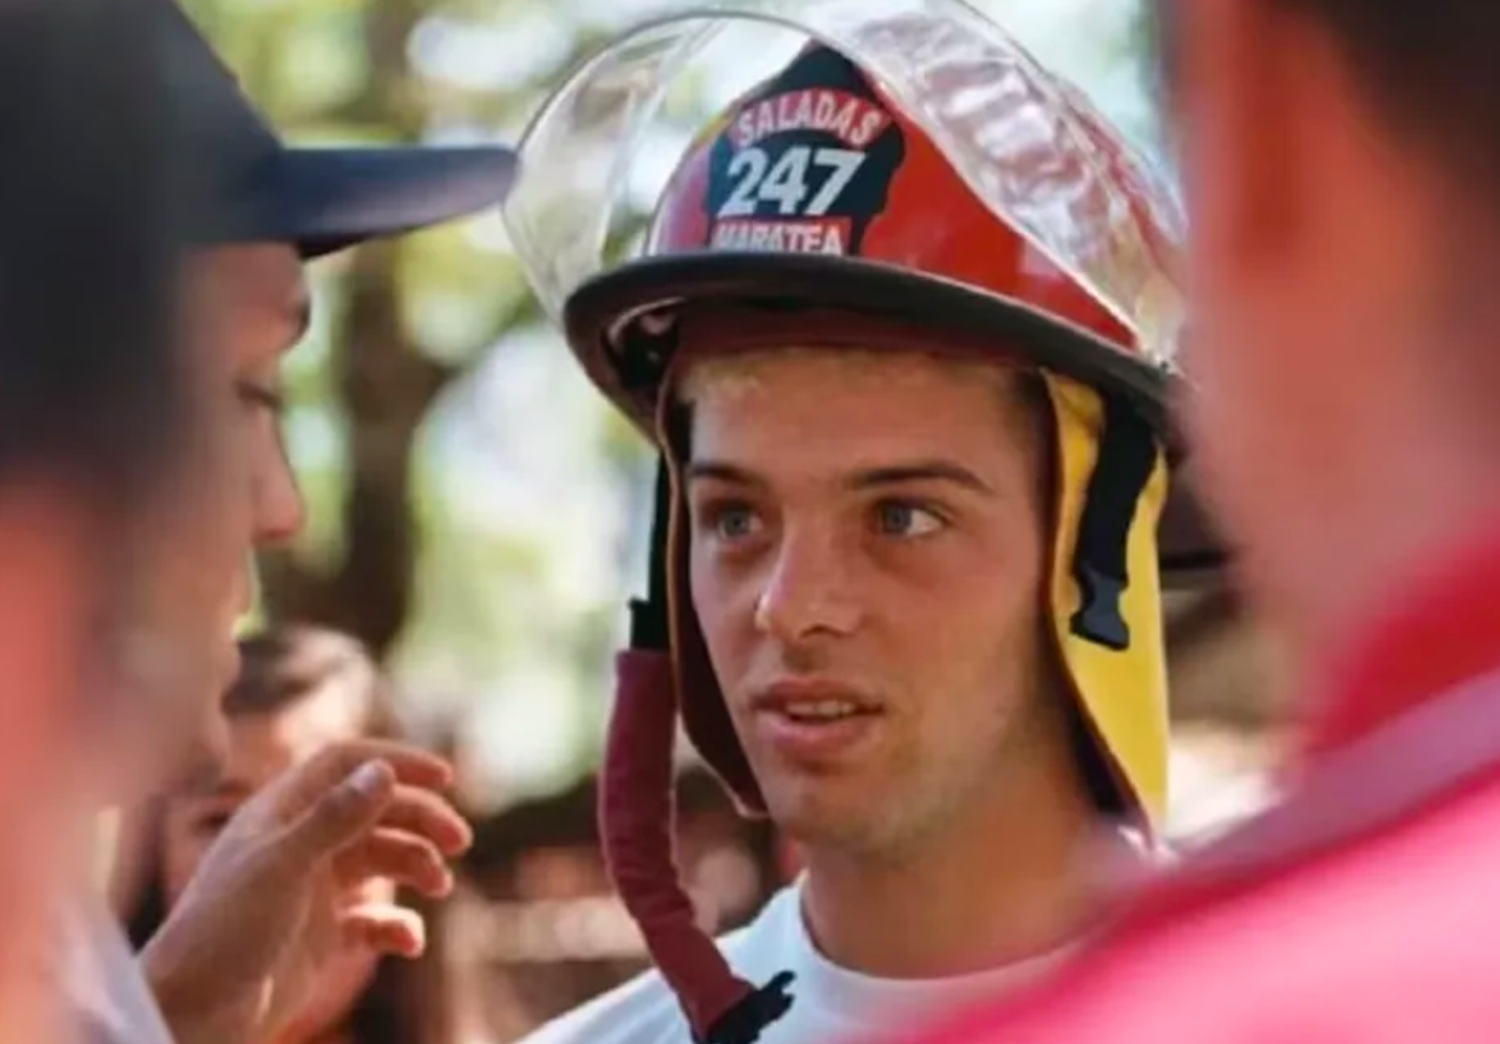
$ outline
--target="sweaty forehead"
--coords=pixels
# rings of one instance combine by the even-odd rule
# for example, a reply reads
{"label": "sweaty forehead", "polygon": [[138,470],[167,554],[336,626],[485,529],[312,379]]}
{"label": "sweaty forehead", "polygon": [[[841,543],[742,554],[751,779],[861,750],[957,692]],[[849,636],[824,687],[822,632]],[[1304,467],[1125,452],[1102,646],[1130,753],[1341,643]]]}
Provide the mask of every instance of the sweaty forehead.
{"label": "sweaty forehead", "polygon": [[712,357],[689,363],[678,384],[678,397],[690,410],[692,456],[731,455],[757,458],[837,461],[941,452],[949,456],[990,452],[1028,440],[1025,412],[1015,389],[1017,374],[1009,366],[933,354],[788,346]]}
{"label": "sweaty forehead", "polygon": [[753,389],[778,388],[782,390],[828,382],[844,385],[871,386],[916,386],[982,381],[997,389],[1005,386],[1011,369],[1003,365],[951,357],[939,352],[908,351],[788,344],[752,348],[714,354],[706,352],[689,357],[678,381],[679,397],[691,403]]}
{"label": "sweaty forehead", "polygon": [[976,386],[1001,394],[1010,387],[1015,372],[1008,366],[924,352],[786,345],[690,359],[678,381],[678,397],[696,409],[744,405],[759,410],[772,410],[781,402],[838,397],[883,397],[894,401],[912,398],[972,398]]}

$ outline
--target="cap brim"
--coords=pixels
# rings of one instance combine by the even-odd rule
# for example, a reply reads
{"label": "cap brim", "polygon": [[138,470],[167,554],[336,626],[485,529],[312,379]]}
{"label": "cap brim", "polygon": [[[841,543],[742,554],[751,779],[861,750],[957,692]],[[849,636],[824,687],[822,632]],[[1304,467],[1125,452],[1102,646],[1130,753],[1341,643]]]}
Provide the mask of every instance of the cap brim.
{"label": "cap brim", "polygon": [[511,149],[492,146],[467,147],[283,148],[262,168],[253,192],[256,198],[253,236],[257,239],[295,243],[303,257],[317,257],[372,239],[405,233],[483,211],[502,202],[515,179],[517,157]]}

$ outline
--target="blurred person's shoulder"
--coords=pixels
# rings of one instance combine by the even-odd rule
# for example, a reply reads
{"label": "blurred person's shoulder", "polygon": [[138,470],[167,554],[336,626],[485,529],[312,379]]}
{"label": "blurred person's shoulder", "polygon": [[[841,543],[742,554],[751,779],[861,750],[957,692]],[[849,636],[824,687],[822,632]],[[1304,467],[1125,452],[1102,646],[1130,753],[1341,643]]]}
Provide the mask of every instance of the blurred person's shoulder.
{"label": "blurred person's shoulder", "polygon": [[[693,1038],[676,996],[659,973],[653,969],[555,1019],[524,1039],[522,1044],[693,1044]],[[737,973],[755,982],[763,982],[796,961],[796,947],[792,945],[800,928],[799,891],[794,885],[776,893],[751,923],[719,939],[717,944]]]}
{"label": "blurred person's shoulder", "polygon": [[[1194,852],[1137,898],[1103,944],[1080,956],[1069,976],[920,1039],[923,1044],[990,1044],[1108,1039],[1119,1043],[1215,1040],[1216,1044],[1247,1044],[1266,1039],[1491,1042],[1500,1023],[1493,940],[1500,930],[1493,869],[1500,861],[1500,673],[1500,617],[1491,601],[1496,568],[1473,593],[1487,604],[1432,616],[1436,633],[1408,624],[1407,633],[1380,632],[1368,647],[1368,661],[1323,703],[1336,729],[1313,734],[1297,786],[1285,799]],[[1467,626],[1467,648],[1456,635]]]}
{"label": "blurred person's shoulder", "polygon": [[[1500,859],[1500,772],[1499,766],[1483,778],[1380,826],[1338,837],[1349,825],[1336,808],[1305,802],[1303,795],[1185,859],[1101,947],[1081,955],[1068,974],[913,1039],[914,1044],[1072,1044],[1077,1041],[1108,1040],[1115,1044],[1254,1044],[1267,1039],[1341,1039],[1383,1044],[1416,1040],[1474,1043],[1495,1041],[1500,1018],[1500,995],[1495,990],[1494,938],[1500,929],[1493,868]],[[1322,843],[1312,850],[1293,851],[1316,833]],[[1340,806],[1351,802],[1350,791],[1340,790]]]}

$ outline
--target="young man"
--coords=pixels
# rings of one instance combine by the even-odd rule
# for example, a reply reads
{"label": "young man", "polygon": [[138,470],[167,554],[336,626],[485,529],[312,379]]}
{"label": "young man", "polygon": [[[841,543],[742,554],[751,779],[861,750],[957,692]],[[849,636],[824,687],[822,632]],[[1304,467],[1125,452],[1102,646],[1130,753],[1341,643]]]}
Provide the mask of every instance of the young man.
{"label": "young man", "polygon": [[[660,969],[540,1030],[532,1043],[822,1042],[876,1031],[1030,980],[1061,960],[1098,919],[1096,880],[1144,856],[1123,838],[1159,822],[1165,800],[1166,710],[1158,561],[1189,567],[1195,548],[1180,534],[1158,548],[1170,466],[1161,405],[1171,379],[1163,346],[1123,289],[1150,286],[1169,299],[1170,202],[1100,119],[995,28],[956,3],[958,21],[868,18],[855,41],[894,33],[923,76],[875,81],[845,53],[817,44],[739,101],[692,148],[657,204],[646,256],[565,288],[555,281],[560,256],[537,240],[559,157],[591,152],[548,117],[533,130],[508,218],[543,300],[561,301],[569,342],[591,378],[663,451],[650,599],[635,606],[632,650],[623,654],[603,787],[603,828],[613,876]],[[719,949],[699,934],[669,858],[671,751],[678,709],[689,735],[748,814],[767,815],[798,844],[807,872]],[[976,194],[915,113],[957,102],[969,55],[943,49],[965,40],[1013,90],[969,110],[993,151],[966,155],[993,191]],[[1115,283],[1090,292],[1073,266],[1116,257]],[[1063,225],[1023,233],[1020,214],[1061,211]],[[616,81],[589,83],[587,69],[558,96],[584,99]],[[617,76],[634,39],[593,67]],[[1068,213],[1068,199],[1117,203],[1114,210]],[[1040,145],[1024,131],[1039,124],[1060,129]],[[624,125],[619,141],[639,141],[640,125]],[[643,98],[660,85],[634,74]]]}
{"label": "young man", "polygon": [[1197,320],[1212,334],[1193,346],[1202,389],[1192,409],[1217,501],[1245,547],[1244,577],[1269,615],[1282,624],[1300,654],[1308,732],[1298,783],[1284,804],[1191,859],[1142,898],[1138,911],[1064,980],[1022,1006],[976,1019],[935,1042],[1257,1042],[1275,1040],[1479,1042],[1493,1040],[1500,1022],[1493,939],[1500,928],[1495,873],[1500,857],[1500,431],[1493,398],[1500,383],[1500,124],[1500,64],[1494,60],[1500,8],[1462,1],[1225,0],[1161,3],[1169,101],[1177,125],[1193,216]]}
{"label": "young man", "polygon": [[[144,790],[208,763],[220,729],[219,697],[235,670],[232,625],[249,597],[246,566],[252,547],[289,537],[301,524],[302,508],[280,439],[276,377],[279,361],[304,332],[309,304],[302,262],[371,237],[402,232],[497,204],[509,183],[514,155],[502,148],[289,150],[276,138],[181,11],[169,0],[121,0],[136,33],[155,37],[174,90],[174,113],[209,171],[205,216],[184,264],[187,349],[209,375],[204,432],[177,500],[140,537],[160,568],[136,613],[144,623],[123,644],[132,684],[134,728],[114,734],[118,746],[137,753],[131,774]],[[422,949],[421,919],[389,903],[345,911],[340,896],[369,877],[386,877],[431,894],[443,894],[452,882],[443,860],[467,844],[468,828],[439,794],[451,779],[447,764],[400,745],[363,741],[338,745],[283,778],[235,816],[165,925],[134,965],[117,930],[94,908],[78,921],[67,973],[80,1019],[105,1039],[246,1044],[272,1037],[323,974],[319,962],[346,945],[411,956]],[[134,799],[116,786],[114,801]]]}

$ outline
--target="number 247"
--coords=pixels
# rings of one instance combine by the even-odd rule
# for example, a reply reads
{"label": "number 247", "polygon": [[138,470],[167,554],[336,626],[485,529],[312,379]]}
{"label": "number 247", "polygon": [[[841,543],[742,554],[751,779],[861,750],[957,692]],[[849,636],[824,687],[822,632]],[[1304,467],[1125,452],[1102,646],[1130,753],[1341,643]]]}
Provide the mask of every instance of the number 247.
{"label": "number 247", "polygon": [[814,149],[804,145],[790,147],[772,166],[764,149],[752,147],[737,153],[729,164],[728,175],[736,185],[716,216],[722,217],[754,215],[758,201],[777,204],[780,215],[796,215],[809,192],[807,177],[810,167],[827,169],[828,175],[800,213],[806,216],[820,216],[826,214],[856,174],[866,157],[864,152],[832,147]]}

